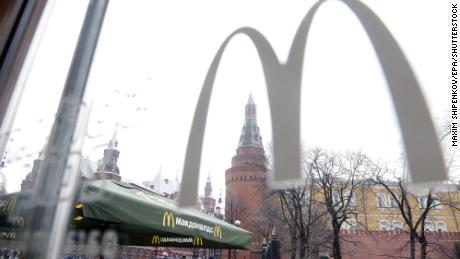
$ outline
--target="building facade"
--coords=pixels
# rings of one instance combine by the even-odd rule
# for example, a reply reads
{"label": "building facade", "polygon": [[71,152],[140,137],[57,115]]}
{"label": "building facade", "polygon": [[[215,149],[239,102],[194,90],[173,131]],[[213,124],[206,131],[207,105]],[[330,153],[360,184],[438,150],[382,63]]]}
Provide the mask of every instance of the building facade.
{"label": "building facade", "polygon": [[[371,187],[365,186],[358,187],[351,198],[350,204],[352,209],[356,212],[356,218],[352,218],[343,227],[344,229],[351,230],[389,231],[394,230],[407,230],[406,224],[397,202],[391,194],[383,187],[376,185]],[[460,213],[459,209],[456,205],[460,203],[460,193],[457,185],[452,185],[449,191],[439,192],[432,193],[432,203],[428,211],[425,222],[425,230],[428,232],[458,232],[460,225]],[[410,208],[413,219],[417,220],[427,208],[428,196],[427,192],[406,192],[408,204],[405,208]],[[401,193],[395,182],[393,192],[400,200]],[[409,211],[404,214],[408,215]]]}
{"label": "building facade", "polygon": [[[421,248],[420,239],[426,239],[428,245],[427,250],[428,258],[454,258],[460,251],[460,185],[452,184],[442,191],[434,191],[430,193],[426,190],[411,191],[406,189],[403,182],[384,182],[387,188],[371,179],[365,179],[351,191],[338,188],[332,191],[332,206],[336,208],[346,206],[347,220],[342,224],[340,233],[342,258],[410,258],[409,234],[411,230],[406,220],[412,221],[418,236],[415,240],[415,248],[416,258],[420,258]],[[306,198],[312,197],[305,205],[304,211],[308,210],[311,203],[316,203],[312,207],[323,212],[327,211],[325,196],[322,189],[318,185],[314,185],[305,195]],[[325,235],[318,235],[325,238],[323,243],[330,243],[332,236],[332,227],[329,213],[323,213],[324,220],[320,230]],[[282,255],[287,258],[290,254],[289,233],[284,232],[281,241]],[[318,250],[318,255],[332,255],[331,249],[323,247]],[[404,213],[400,207],[401,203],[404,208]]]}
{"label": "building facade", "polygon": [[[116,130],[104,151],[102,159],[97,163],[87,158],[81,158],[79,168],[80,176],[84,179],[110,179],[120,181],[121,179],[120,171],[118,165],[118,159],[120,152],[117,147],[118,143]],[[45,146],[40,153],[39,158],[34,160],[32,169],[21,182],[21,187],[20,191],[29,191],[33,189],[37,180],[38,175],[44,160],[44,156],[46,145]]]}

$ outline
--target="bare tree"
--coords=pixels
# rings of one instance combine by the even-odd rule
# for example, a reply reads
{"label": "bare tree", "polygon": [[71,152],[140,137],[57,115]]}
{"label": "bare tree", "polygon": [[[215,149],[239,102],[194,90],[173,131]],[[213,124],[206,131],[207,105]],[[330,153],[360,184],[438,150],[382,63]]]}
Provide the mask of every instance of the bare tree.
{"label": "bare tree", "polygon": [[[447,203],[440,199],[444,196],[434,194],[432,188],[423,193],[416,194],[408,190],[407,183],[405,178],[397,178],[394,180],[387,180],[389,174],[386,169],[378,171],[376,175],[371,180],[375,185],[383,187],[387,193],[391,196],[394,205],[403,219],[406,227],[405,231],[409,234],[410,258],[416,258],[416,243],[420,243],[420,258],[423,259],[427,258],[427,249],[429,245],[440,247],[440,244],[430,243],[427,239],[426,235],[427,229],[427,220],[431,211]],[[383,178],[387,175],[387,179]]]}
{"label": "bare tree", "polygon": [[273,202],[268,198],[265,198],[262,202],[258,208],[256,215],[251,223],[252,228],[257,232],[259,240],[269,240],[272,232],[274,228],[279,229],[280,225],[279,224],[279,214],[280,214],[278,206],[273,206]]}
{"label": "bare tree", "polygon": [[[317,183],[312,173],[312,168],[304,164],[303,171],[305,178],[294,186],[276,190],[266,193],[265,206],[261,207],[261,214],[266,218],[264,222],[271,222],[282,235],[288,236],[290,245],[286,250],[289,251],[291,259],[300,258],[318,258],[319,247],[326,246],[329,242],[329,233],[326,220],[327,213],[323,204],[317,201],[316,197],[318,193]],[[270,163],[268,163],[268,168],[270,168]]]}
{"label": "bare tree", "polygon": [[245,214],[247,209],[247,207],[243,199],[242,199],[238,197],[228,195],[226,196],[226,200],[225,217],[226,221],[233,224],[237,220],[242,220],[242,218]]}
{"label": "bare tree", "polygon": [[306,163],[312,175],[315,179],[315,183],[321,194],[320,202],[325,206],[332,229],[332,254],[335,259],[341,259],[342,257],[340,232],[342,225],[347,223],[350,219],[356,219],[357,213],[355,209],[355,193],[363,180],[370,170],[371,164],[366,156],[360,153],[349,153],[345,154],[331,153],[326,152],[319,149],[314,149],[307,157]]}
{"label": "bare tree", "polygon": [[[318,189],[315,181],[312,177],[307,177],[303,184],[300,184],[296,187],[278,191],[277,194],[279,198],[281,211],[281,221],[288,226],[291,238],[291,258],[295,258],[296,251],[298,250],[300,258],[309,258],[316,257],[319,251],[319,247],[328,242],[327,235],[326,216],[326,212],[324,208],[315,198]],[[310,172],[307,174],[311,176]]]}

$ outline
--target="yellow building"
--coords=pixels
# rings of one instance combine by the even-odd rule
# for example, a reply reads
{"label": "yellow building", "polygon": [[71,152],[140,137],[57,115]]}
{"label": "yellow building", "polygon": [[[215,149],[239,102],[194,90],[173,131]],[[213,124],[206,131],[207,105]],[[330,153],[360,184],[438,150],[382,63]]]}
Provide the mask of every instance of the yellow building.
{"label": "yellow building", "polygon": [[[354,219],[349,219],[342,227],[345,229],[369,230],[370,231],[407,229],[401,210],[399,209],[398,202],[385,187],[378,185],[370,186],[360,185],[355,190],[349,203],[356,215]],[[460,211],[460,206],[456,207],[460,202],[460,192],[457,186],[451,186],[450,191],[440,192],[434,192],[431,196],[433,201],[428,209],[425,225],[425,230],[442,232],[449,231],[459,231]],[[427,207],[427,192],[411,193],[407,192],[407,199],[409,206],[405,206],[405,216],[412,216],[413,222],[417,222]],[[401,191],[397,184],[390,183],[389,187],[396,196],[399,201],[401,201]]]}

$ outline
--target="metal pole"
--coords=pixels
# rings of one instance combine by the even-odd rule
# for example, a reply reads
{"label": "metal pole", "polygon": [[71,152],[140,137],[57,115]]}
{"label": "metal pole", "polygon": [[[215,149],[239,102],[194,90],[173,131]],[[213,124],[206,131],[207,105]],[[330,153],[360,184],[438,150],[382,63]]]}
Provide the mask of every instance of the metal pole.
{"label": "metal pole", "polygon": [[27,221],[23,253],[24,258],[49,259],[55,259],[59,257],[67,227],[79,177],[78,172],[78,166],[81,154],[81,149],[88,116],[88,103],[84,102],[86,86],[95,50],[109,0],[90,0],[80,34],[54,124],[45,153],[45,160],[40,170],[34,191],[33,209]]}
{"label": "metal pole", "polygon": [[[31,0],[27,1],[23,1],[21,9],[17,15],[17,23],[16,28],[12,30],[9,42],[0,53],[1,58],[0,63],[0,157],[3,157],[7,142],[10,136],[13,125],[25,85],[29,70],[32,64],[42,36],[47,24],[50,13],[54,6],[55,0],[50,1],[44,0]],[[2,35],[3,38],[9,35]]]}

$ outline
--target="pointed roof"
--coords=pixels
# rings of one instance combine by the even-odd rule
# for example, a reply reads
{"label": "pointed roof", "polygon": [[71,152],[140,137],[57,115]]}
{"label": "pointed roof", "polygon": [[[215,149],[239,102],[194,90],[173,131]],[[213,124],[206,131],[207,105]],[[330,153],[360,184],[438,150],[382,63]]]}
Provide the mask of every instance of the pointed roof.
{"label": "pointed roof", "polygon": [[251,105],[255,105],[253,98],[252,93],[250,93],[247,103],[248,105],[251,104]]}
{"label": "pointed roof", "polygon": [[252,94],[250,94],[245,109],[245,119],[238,147],[251,146],[256,147],[263,148],[262,139],[259,128],[257,123],[257,119],[256,106]]}
{"label": "pointed roof", "polygon": [[169,179],[164,177],[160,167],[159,171],[153,180],[150,185],[153,185],[154,187],[153,189],[158,192],[162,194],[164,193],[169,194],[173,194],[177,191],[179,186],[179,182],[175,180],[173,181]]}
{"label": "pointed roof", "polygon": [[117,130],[116,128],[111,139],[109,143],[107,148],[110,149],[115,149],[116,151],[118,144],[117,134]]}

